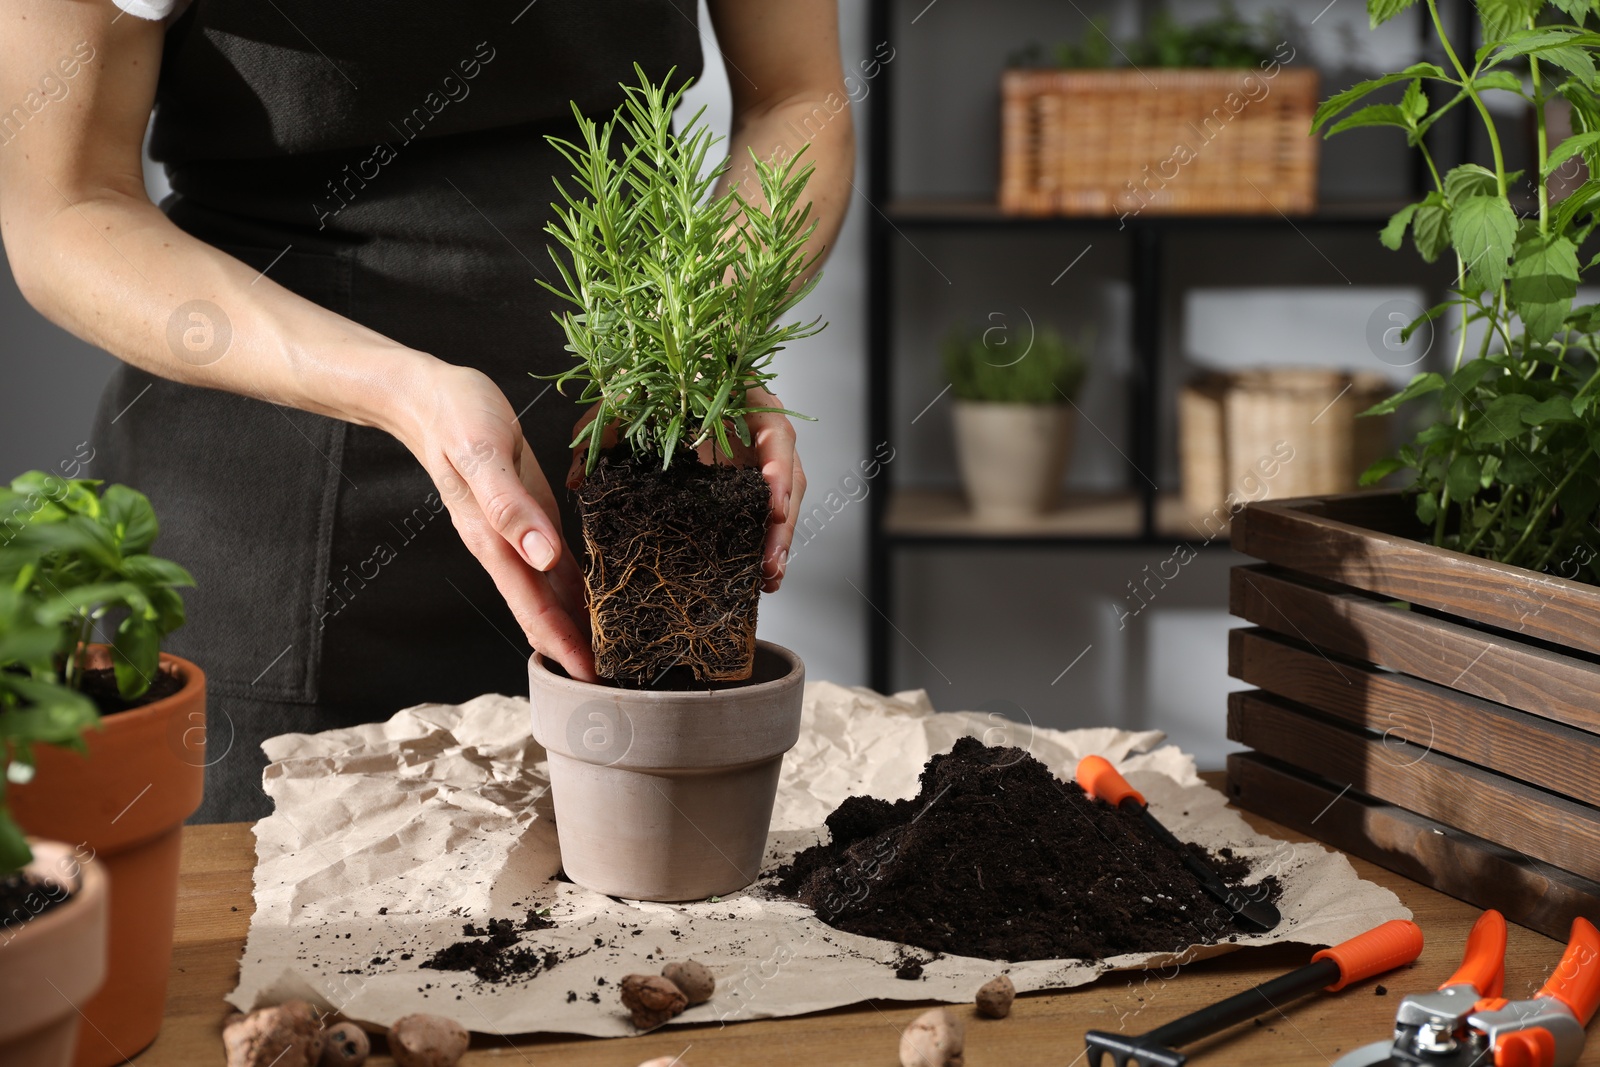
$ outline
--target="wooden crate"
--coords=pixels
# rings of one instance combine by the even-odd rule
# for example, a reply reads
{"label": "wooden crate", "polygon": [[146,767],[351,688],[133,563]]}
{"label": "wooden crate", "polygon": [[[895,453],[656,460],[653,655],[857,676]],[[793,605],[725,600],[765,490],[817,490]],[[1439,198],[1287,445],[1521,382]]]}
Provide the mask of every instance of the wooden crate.
{"label": "wooden crate", "polygon": [[1433,547],[1400,493],[1364,493],[1251,504],[1234,519],[1233,547],[1265,563],[1234,568],[1229,610],[1252,625],[1230,633],[1230,674],[1260,688],[1230,696],[1227,735],[1255,752],[1230,761],[1230,786],[1236,802],[1478,905],[1500,907],[1513,920],[1562,938],[1573,914],[1600,915],[1600,588]]}
{"label": "wooden crate", "polygon": [[1118,216],[1154,213],[1306,214],[1315,210],[1319,139],[1309,133],[1320,90],[1316,70],[1275,67],[1271,70],[1008,70],[1002,75],[1002,149],[999,207],[1008,214]]}

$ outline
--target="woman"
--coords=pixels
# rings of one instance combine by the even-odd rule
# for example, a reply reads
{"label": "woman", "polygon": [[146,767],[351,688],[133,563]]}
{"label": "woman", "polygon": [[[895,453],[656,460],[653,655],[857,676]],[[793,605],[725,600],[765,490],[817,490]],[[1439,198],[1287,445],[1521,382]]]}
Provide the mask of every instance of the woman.
{"label": "woman", "polygon": [[[0,233],[22,293],[51,320],[120,357],[93,433],[97,476],[135,485],[150,495],[165,525],[156,549],[195,572],[188,623],[168,644],[208,671],[211,711],[205,820],[258,818],[270,809],[259,787],[262,738],[380,719],[407,705],[524,690],[528,645],[591,679],[579,568],[563,534],[576,520],[550,486],[569,470],[572,409],[540,379],[568,363],[541,277],[555,279],[543,231],[563,163],[544,138],[573,135],[570,100],[592,117],[611,113],[637,61],[654,80],[698,76],[702,65],[694,0],[470,0],[448,5],[401,0],[374,6],[291,0],[203,0],[173,12],[174,1],[0,0],[0,108],[0,195]],[[834,0],[711,0],[710,9],[733,89],[733,159],[796,152],[806,140],[821,249],[841,225],[854,149],[850,118],[819,106],[842,89]],[[754,455],[773,492],[767,589],[779,586],[804,482],[789,423],[777,413],[757,418]],[[160,210],[146,198],[140,158],[148,124],[151,155],[165,164],[174,192]]]}

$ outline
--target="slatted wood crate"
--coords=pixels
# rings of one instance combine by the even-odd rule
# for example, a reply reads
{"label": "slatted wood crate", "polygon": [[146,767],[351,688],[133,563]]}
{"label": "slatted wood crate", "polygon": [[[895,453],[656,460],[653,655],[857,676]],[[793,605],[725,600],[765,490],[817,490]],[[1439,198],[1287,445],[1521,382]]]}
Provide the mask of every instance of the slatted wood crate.
{"label": "slatted wood crate", "polygon": [[1500,908],[1511,920],[1563,939],[1575,915],[1600,918],[1600,588],[1433,547],[1405,499],[1396,493],[1364,493],[1251,504],[1233,520],[1233,547],[1264,562],[1233,569],[1229,610],[1252,625],[1230,634],[1230,674],[1260,688],[1230,696],[1227,735],[1254,750],[1229,759],[1229,789],[1235,803],[1480,906]]}

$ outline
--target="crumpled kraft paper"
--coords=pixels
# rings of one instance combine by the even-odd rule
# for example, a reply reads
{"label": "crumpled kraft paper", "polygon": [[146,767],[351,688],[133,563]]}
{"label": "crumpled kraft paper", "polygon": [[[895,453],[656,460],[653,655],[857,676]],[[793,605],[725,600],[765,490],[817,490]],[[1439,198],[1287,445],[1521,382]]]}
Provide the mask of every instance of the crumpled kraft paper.
{"label": "crumpled kraft paper", "polygon": [[[385,723],[270,739],[264,784],[277,809],[256,825],[255,910],[231,1003],[245,1011],[296,996],[366,1023],[386,1026],[407,1013],[433,1011],[484,1033],[552,1032],[618,1037],[635,1032],[620,1005],[616,983],[628,973],[658,973],[665,960],[695,957],[718,976],[715,998],[680,1015],[674,1023],[703,1023],[799,1014],[874,999],[967,1001],[987,979],[1005,971],[1020,991],[1079,986],[1110,970],[1155,967],[1230,951],[1229,944],[1095,961],[1061,960],[1008,963],[951,956],[925,962],[921,980],[899,980],[894,969],[909,954],[900,946],[831,929],[796,902],[770,898],[759,886],[719,900],[677,905],[620,901],[552,878],[560,865],[543,750],[530,738],[527,700],[489,694],[459,706],[424,705],[400,711]],[[937,713],[920,690],[889,697],[823,682],[807,685],[801,739],[785,760],[764,870],[820,839],[824,817],[848,794],[913,797],[923,763],[964,735],[1024,747],[1064,779],[1089,752],[1115,761],[1179,837],[1233,850],[1253,861],[1252,881],[1271,872],[1283,883],[1283,923],[1270,934],[1239,938],[1238,946],[1286,942],[1334,944],[1381,922],[1410,914],[1390,891],[1358,878],[1345,857],[1313,845],[1280,842],[1255,833],[1196,775],[1193,760],[1152,731],[1038,729],[979,712]],[[418,968],[434,950],[462,939],[462,926],[547,908],[556,928],[524,934],[524,943],[566,958],[531,978],[489,985],[466,973]]]}

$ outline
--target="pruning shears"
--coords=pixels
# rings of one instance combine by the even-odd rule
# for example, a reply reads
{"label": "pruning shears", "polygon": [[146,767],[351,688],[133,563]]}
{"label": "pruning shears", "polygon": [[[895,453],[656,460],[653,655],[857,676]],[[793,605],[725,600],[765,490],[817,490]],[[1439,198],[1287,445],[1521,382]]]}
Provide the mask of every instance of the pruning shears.
{"label": "pruning shears", "polygon": [[1469,935],[1462,965],[1436,992],[1404,996],[1399,1005],[1393,1038],[1354,1050],[1335,1062],[1334,1067],[1571,1067],[1576,1064],[1585,1040],[1585,1028],[1600,1003],[1600,933],[1586,918],[1575,918],[1564,955],[1544,986],[1528,1000],[1507,1000],[1503,995],[1507,926],[1502,914],[1491,909],[1480,916]]}

